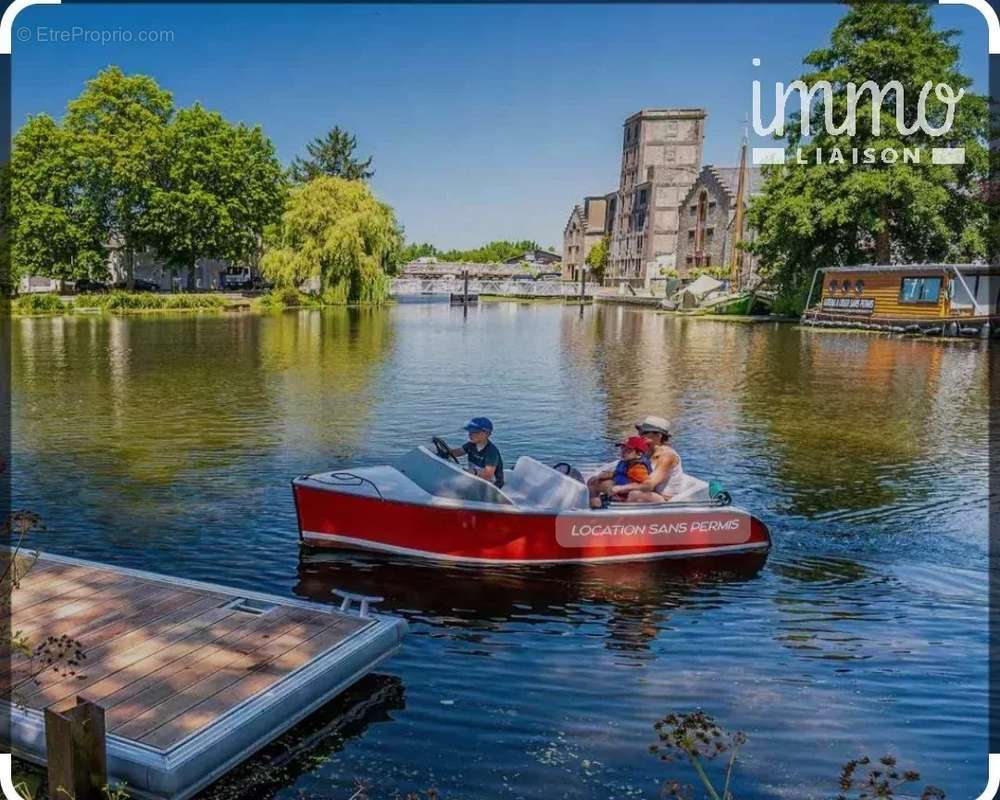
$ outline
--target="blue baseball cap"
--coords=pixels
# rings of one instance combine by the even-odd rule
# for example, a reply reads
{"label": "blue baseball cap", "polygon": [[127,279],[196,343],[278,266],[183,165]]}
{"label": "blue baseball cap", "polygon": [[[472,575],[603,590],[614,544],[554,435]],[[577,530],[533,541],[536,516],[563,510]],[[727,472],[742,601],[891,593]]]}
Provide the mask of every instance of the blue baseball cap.
{"label": "blue baseball cap", "polygon": [[474,417],[463,427],[467,431],[484,431],[488,433],[493,433],[493,424],[489,418],[483,417]]}

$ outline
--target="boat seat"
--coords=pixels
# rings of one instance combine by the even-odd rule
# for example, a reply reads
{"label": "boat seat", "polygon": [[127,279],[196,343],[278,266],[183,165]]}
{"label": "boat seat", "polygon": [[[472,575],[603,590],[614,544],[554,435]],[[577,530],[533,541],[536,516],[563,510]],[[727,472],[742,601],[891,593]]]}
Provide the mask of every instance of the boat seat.
{"label": "boat seat", "polygon": [[563,510],[589,508],[589,495],[586,486],[578,481],[529,456],[520,456],[513,469],[507,472],[504,492],[519,506],[527,506],[541,508],[553,508]]}

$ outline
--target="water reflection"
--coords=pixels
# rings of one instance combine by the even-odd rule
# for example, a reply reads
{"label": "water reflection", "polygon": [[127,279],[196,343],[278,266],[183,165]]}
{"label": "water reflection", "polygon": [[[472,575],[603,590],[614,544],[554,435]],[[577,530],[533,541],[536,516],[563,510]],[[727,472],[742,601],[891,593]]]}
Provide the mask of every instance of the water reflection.
{"label": "water reflection", "polygon": [[329,603],[334,589],[385,597],[381,609],[401,614],[415,622],[462,636],[464,631],[503,630],[508,623],[542,626],[565,623],[574,626],[600,625],[607,649],[636,653],[646,652],[659,633],[668,626],[671,614],[694,602],[703,602],[723,586],[755,579],[766,560],[766,553],[685,561],[662,560],[633,563],[488,568],[448,565],[383,556],[302,550],[295,593],[307,599]]}
{"label": "water reflection", "polygon": [[[393,724],[369,726],[339,749],[316,743],[318,770],[293,768],[251,797],[351,797],[355,776],[377,781],[372,797],[436,786],[448,797],[646,797],[663,777],[661,765],[644,755],[653,720],[665,712],[702,706],[752,737],[740,797],[807,796],[857,753],[897,751],[955,797],[974,796],[983,788],[985,762],[968,756],[985,750],[987,359],[977,342],[950,343],[680,319],[618,307],[571,308],[498,302],[463,309],[436,304],[259,315],[180,315],[151,318],[70,317],[13,322],[14,502],[42,513],[49,530],[35,544],[67,555],[328,602],[333,586],[388,597],[383,609],[406,615],[413,634],[385,668],[406,683],[406,700],[379,705],[371,719],[393,718]],[[471,570],[361,557],[300,557],[289,479],[296,474],[358,463],[389,463],[413,443],[453,431],[476,412],[492,416],[506,461],[526,452],[548,461],[597,462],[612,455],[607,442],[646,412],[672,417],[679,450],[690,473],[722,479],[738,502],[769,522],[776,546],[764,566],[644,564],[525,570]]]}
{"label": "water reflection", "polygon": [[318,765],[328,761],[343,749],[347,742],[364,736],[370,726],[392,720],[392,713],[406,708],[404,689],[400,680],[393,676],[374,674],[364,678],[321,709],[268,745],[249,760],[197,795],[200,800],[255,800],[274,796],[291,783],[297,784],[296,799],[330,797],[328,777],[318,781],[313,773]]}

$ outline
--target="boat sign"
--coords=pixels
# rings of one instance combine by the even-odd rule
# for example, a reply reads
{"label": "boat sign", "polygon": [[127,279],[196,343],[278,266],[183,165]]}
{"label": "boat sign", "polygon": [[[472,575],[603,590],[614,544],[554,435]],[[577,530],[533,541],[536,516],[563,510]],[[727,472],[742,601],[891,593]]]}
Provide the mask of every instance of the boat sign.
{"label": "boat sign", "polygon": [[561,546],[569,548],[594,547],[661,547],[665,546],[690,547],[743,544],[750,540],[752,531],[750,515],[737,510],[715,512],[669,513],[601,512],[560,514],[556,521],[556,539]]}
{"label": "boat sign", "polygon": [[875,298],[840,298],[828,297],[823,300],[822,308],[825,310],[841,313],[866,314],[871,314],[874,312],[875,302]]}

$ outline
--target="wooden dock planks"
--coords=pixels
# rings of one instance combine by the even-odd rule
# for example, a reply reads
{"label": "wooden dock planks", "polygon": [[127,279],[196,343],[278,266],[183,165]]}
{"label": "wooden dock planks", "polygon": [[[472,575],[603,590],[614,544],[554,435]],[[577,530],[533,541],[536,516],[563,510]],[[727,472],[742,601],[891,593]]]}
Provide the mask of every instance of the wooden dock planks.
{"label": "wooden dock planks", "polygon": [[42,560],[25,576],[13,593],[13,629],[24,631],[34,643],[51,636],[67,635],[80,642],[86,658],[73,676],[47,672],[33,679],[37,665],[21,653],[13,656],[10,685],[0,687],[6,699],[11,697],[29,709],[71,707],[79,694],[105,708],[108,733],[166,751],[369,625],[370,621],[318,609],[278,605],[261,613],[240,606],[232,593],[123,574],[110,568]]}

